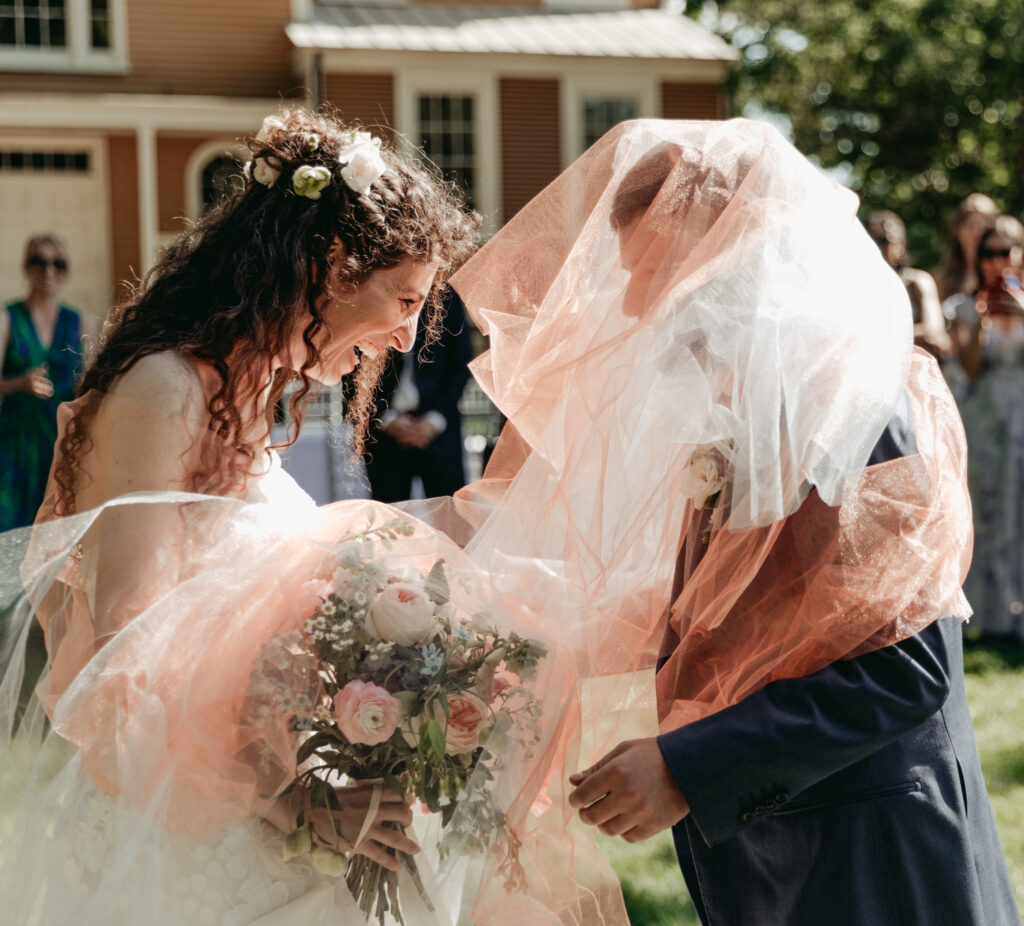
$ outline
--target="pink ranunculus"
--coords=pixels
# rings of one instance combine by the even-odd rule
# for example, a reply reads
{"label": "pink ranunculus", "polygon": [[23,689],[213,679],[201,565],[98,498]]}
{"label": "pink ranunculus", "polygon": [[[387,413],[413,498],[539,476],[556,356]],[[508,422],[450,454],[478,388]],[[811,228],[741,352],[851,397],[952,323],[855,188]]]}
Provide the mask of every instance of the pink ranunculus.
{"label": "pink ranunculus", "polygon": [[[480,731],[490,717],[489,706],[480,698],[469,692],[459,692],[448,696],[449,714],[446,732],[446,751],[453,755],[470,752],[480,745]],[[439,721],[443,726],[444,720],[442,711]]]}
{"label": "pink ranunculus", "polygon": [[371,683],[355,680],[348,683],[334,698],[335,715],[341,732],[352,744],[376,745],[387,741],[397,728],[402,712],[401,703],[385,689]]}

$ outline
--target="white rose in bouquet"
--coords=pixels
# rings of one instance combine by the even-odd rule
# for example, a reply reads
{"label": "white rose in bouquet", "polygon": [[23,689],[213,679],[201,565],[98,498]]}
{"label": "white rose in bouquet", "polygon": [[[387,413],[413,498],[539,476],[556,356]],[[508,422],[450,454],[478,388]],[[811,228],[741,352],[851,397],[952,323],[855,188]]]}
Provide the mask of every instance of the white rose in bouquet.
{"label": "white rose in bouquet", "polygon": [[423,589],[412,583],[396,582],[386,586],[374,600],[366,619],[366,630],[376,638],[408,646],[424,643],[438,631],[434,604]]}

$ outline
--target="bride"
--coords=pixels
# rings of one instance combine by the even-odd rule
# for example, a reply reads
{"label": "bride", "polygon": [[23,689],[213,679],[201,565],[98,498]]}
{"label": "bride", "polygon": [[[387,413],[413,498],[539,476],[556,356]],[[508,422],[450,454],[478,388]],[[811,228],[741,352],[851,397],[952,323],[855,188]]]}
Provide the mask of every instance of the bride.
{"label": "bride", "polygon": [[[433,304],[439,281],[470,251],[478,224],[437,177],[369,135],[322,116],[296,112],[268,118],[250,145],[253,157],[241,193],[213,210],[171,247],[141,290],[115,317],[74,401],[62,408],[56,460],[35,529],[5,538],[5,551],[27,594],[7,622],[0,707],[6,744],[2,770],[0,877],[5,922],[21,924],[361,923],[342,880],[323,875],[305,857],[284,863],[281,842],[296,825],[297,796],[279,797],[296,769],[287,736],[264,729],[245,699],[261,645],[302,618],[301,580],[309,575],[310,547],[304,536],[324,532],[324,517],[282,469],[268,437],[275,406],[290,381],[300,384],[291,401],[295,421],[314,383],[332,385],[359,366],[355,419],[366,416],[375,380],[390,351],[411,349],[420,312]],[[394,850],[417,853],[406,796],[354,787],[339,791],[343,808],[334,814],[340,845],[395,870]],[[35,689],[21,676],[32,611],[46,634],[47,665]],[[351,506],[333,518],[353,518]]]}

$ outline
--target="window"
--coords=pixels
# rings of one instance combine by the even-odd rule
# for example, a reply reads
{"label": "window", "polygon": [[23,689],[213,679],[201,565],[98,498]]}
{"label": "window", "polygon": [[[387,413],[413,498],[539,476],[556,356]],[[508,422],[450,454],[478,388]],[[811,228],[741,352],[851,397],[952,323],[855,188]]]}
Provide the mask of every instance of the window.
{"label": "window", "polygon": [[122,72],[127,69],[124,34],[124,0],[0,0],[0,66],[5,69],[92,70]]}
{"label": "window", "polygon": [[636,98],[585,98],[583,102],[583,136],[584,148],[588,148],[616,124],[626,120],[636,118],[640,112]]}
{"label": "window", "polygon": [[90,42],[93,49],[109,49],[111,45],[111,32],[110,13],[108,7],[108,0],[90,0]]}
{"label": "window", "polygon": [[423,151],[441,170],[446,179],[456,182],[466,194],[470,206],[473,207],[477,196],[477,187],[474,115],[475,103],[473,96],[431,95],[420,95],[418,99],[418,133]]}
{"label": "window", "polygon": [[235,158],[228,155],[220,155],[208,161],[203,168],[201,176],[201,209],[205,212],[224,198],[231,195],[240,189],[245,183],[238,163]]}
{"label": "window", "polygon": [[0,46],[15,48],[65,48],[67,39],[65,0],[8,0],[0,5]]}
{"label": "window", "polygon": [[42,171],[88,173],[90,168],[90,156],[88,152],[80,151],[52,151],[0,150],[0,172],[38,172]]}

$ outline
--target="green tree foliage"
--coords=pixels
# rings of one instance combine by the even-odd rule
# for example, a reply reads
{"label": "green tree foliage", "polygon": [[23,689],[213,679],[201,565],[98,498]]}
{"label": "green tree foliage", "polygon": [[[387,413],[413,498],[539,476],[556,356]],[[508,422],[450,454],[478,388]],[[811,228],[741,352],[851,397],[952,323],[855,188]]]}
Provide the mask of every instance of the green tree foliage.
{"label": "green tree foliage", "polygon": [[686,11],[742,51],[743,63],[730,78],[734,113],[781,114],[791,122],[794,144],[824,168],[831,168],[861,196],[863,211],[890,208],[906,220],[911,250],[919,266],[937,265],[953,209],[971,191],[986,192],[1006,211],[1019,216],[1024,209],[1024,0],[830,0],[824,3],[788,0],[695,0]]}

